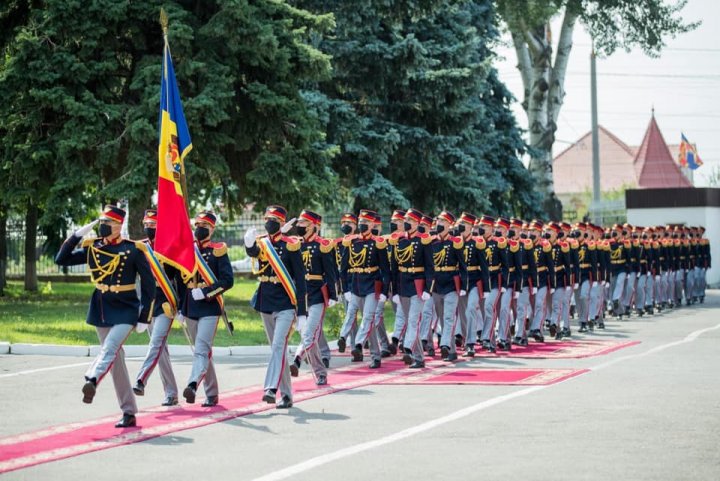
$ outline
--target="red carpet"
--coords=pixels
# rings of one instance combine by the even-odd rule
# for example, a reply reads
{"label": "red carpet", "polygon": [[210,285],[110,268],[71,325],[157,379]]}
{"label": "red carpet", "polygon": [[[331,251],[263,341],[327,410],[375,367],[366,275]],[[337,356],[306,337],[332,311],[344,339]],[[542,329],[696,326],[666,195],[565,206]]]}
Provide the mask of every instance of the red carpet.
{"label": "red carpet", "polygon": [[[489,357],[500,356],[533,359],[543,359],[584,358],[605,355],[614,351],[639,344],[641,341],[592,340],[577,340],[557,341],[548,339],[545,343],[538,343],[531,340],[527,347],[513,345],[511,352],[501,351],[494,354],[483,351],[477,351],[477,357]],[[338,357],[350,357],[349,350],[344,353],[333,351],[332,355]]]}
{"label": "red carpet", "polygon": [[[203,408],[198,405],[148,409],[138,414],[138,427],[119,430],[112,426],[119,416],[115,415],[94,420],[62,425],[0,439],[0,473],[145,440],[179,431],[205,426],[246,415],[274,409],[274,406],[260,402],[263,389],[259,386],[241,388],[220,394],[220,405],[213,408]],[[382,369],[371,370],[364,364],[352,364],[343,368],[331,370],[329,374],[329,385],[318,388],[310,375],[301,376],[293,381],[294,403],[345,390],[376,384],[552,384],[588,371],[584,370],[562,369],[458,369],[439,360],[427,359],[427,368],[419,371],[408,370],[398,357],[393,360],[383,360]],[[528,348],[514,347],[511,352],[497,355],[525,358],[576,358],[602,355],[639,342],[595,341],[552,341],[544,344],[532,343]],[[495,356],[488,353],[477,353],[481,356]],[[102,389],[113,389],[109,383]]]}
{"label": "red carpet", "polygon": [[[422,373],[390,379],[381,384],[453,384],[457,385],[472,384],[507,385],[544,385],[553,384],[590,371],[586,369],[516,369],[511,370],[499,369],[479,369],[459,370],[451,369],[437,369]],[[437,372],[443,370],[447,372]]]}

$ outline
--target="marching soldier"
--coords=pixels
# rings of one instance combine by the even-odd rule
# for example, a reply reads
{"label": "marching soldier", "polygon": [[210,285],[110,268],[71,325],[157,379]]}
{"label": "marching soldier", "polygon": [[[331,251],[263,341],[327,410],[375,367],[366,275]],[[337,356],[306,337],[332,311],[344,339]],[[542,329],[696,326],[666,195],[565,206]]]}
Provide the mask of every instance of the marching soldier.
{"label": "marching soldier", "polygon": [[588,230],[588,225],[581,222],[576,226],[580,234],[577,253],[578,254],[579,284],[579,288],[577,297],[578,317],[580,325],[579,332],[587,332],[591,318],[591,293],[596,284],[600,283],[598,276],[598,272],[597,249],[595,241],[591,239]]}
{"label": "marching soldier", "polygon": [[543,233],[545,225],[540,221],[534,219],[529,226],[530,230],[529,237],[533,244],[533,256],[535,261],[538,278],[537,291],[534,304],[534,313],[530,329],[529,334],[536,342],[544,342],[544,338],[542,330],[544,320],[549,320],[550,314],[551,299],[555,291],[555,266],[552,255],[553,251],[553,247],[550,241],[552,235],[548,232]]}
{"label": "marching soldier", "polygon": [[673,246],[676,258],[675,283],[675,307],[682,307],[683,290],[685,283],[685,276],[687,268],[687,254],[685,246],[681,226],[675,226],[673,232]]}
{"label": "marching soldier", "polygon": [[304,209],[300,214],[296,226],[296,232],[302,239],[302,258],[306,273],[308,314],[303,323],[298,326],[301,337],[301,343],[296,352],[294,360],[290,365],[291,376],[297,376],[303,353],[308,357],[317,385],[327,385],[327,369],[321,359],[318,341],[323,328],[324,315],[327,307],[332,307],[337,301],[335,288],[336,282],[334,262],[334,243],[330,240],[322,238],[318,234],[322,220],[320,214]]}
{"label": "marching soldier", "polygon": [[[301,243],[298,239],[284,235],[292,226],[293,221],[286,222],[287,212],[284,207],[273,205],[266,208],[264,216],[266,234],[258,237],[256,229],[250,227],[243,238],[247,253],[255,262],[253,273],[258,275],[259,285],[250,302],[252,307],[260,313],[271,349],[271,355],[265,377],[263,401],[269,404],[276,404],[277,409],[286,409],[292,407],[292,391],[290,371],[286,361],[287,345],[291,330],[297,316],[298,324],[305,325],[307,321],[307,304],[305,272],[301,250]],[[278,388],[282,395],[280,403],[276,400]]]}
{"label": "marching soldier", "polygon": [[495,224],[495,219],[488,215],[484,215],[480,218],[479,229],[480,235],[484,237],[486,242],[485,252],[490,279],[488,295],[485,299],[483,322],[481,333],[482,348],[491,352],[496,352],[495,329],[499,313],[499,306],[501,298],[509,286],[509,264],[507,252],[508,239],[499,235],[492,235]]}
{"label": "marching soldier", "polygon": [[555,281],[556,289],[552,296],[552,306],[549,330],[551,336],[557,339],[561,339],[564,335],[562,331],[558,330],[558,325],[562,323],[565,302],[569,302],[572,291],[570,261],[570,245],[563,239],[564,235],[560,223],[552,222],[546,226],[546,232],[550,234],[549,240],[552,245],[552,254],[556,279]]}
{"label": "marching soldier", "polygon": [[606,301],[606,289],[609,288],[609,272],[610,260],[609,241],[603,238],[604,232],[601,226],[592,226],[592,230],[593,240],[596,246],[596,272],[595,277],[597,280],[591,289],[590,297],[589,318],[588,325],[591,331],[596,324],[599,329],[605,329],[604,316]]}
{"label": "marching soldier", "polygon": [[338,340],[338,351],[341,353],[345,352],[346,346],[346,339],[350,338],[350,344],[354,346],[357,330],[357,324],[356,320],[358,311],[358,306],[354,302],[349,292],[349,288],[344,285],[345,278],[340,275],[339,270],[341,266],[341,262],[346,250],[343,240],[356,234],[358,222],[357,216],[351,213],[345,213],[341,219],[341,230],[343,237],[336,239],[335,243],[336,247],[336,255],[338,270],[338,286],[341,292],[348,293],[341,298],[345,308],[345,317],[340,332],[340,336]]}
{"label": "marching soldier", "polygon": [[520,290],[519,295],[516,301],[516,312],[515,337],[512,343],[523,346],[528,346],[526,327],[533,314],[532,309],[531,296],[536,296],[538,283],[537,276],[537,268],[534,253],[534,245],[528,234],[528,225],[519,219],[511,218],[511,230],[509,233],[509,237],[520,244],[521,263]]}
{"label": "marching soldier", "polygon": [[390,282],[389,263],[386,250],[387,242],[384,238],[372,236],[372,229],[381,223],[381,218],[377,213],[371,210],[361,210],[359,217],[359,235],[347,237],[342,241],[345,249],[341,265],[341,274],[345,279],[344,285],[346,297],[351,296],[349,300],[355,302],[362,313],[362,322],[357,335],[354,348],[351,352],[353,357],[353,362],[361,362],[363,358],[363,343],[368,340],[372,359],[370,368],[379,368],[381,364],[381,355],[377,335],[375,331],[375,315],[378,302],[384,302],[387,298],[387,292]]}
{"label": "marching soldier", "polygon": [[624,292],[626,277],[628,276],[627,265],[630,254],[630,242],[623,238],[623,230],[622,226],[615,224],[611,231],[611,237],[609,240],[609,245],[611,261],[611,285],[610,289],[613,308],[613,315],[621,319],[624,312],[624,305],[622,302],[622,296]]}
{"label": "marching soldier", "polygon": [[707,285],[707,270],[711,268],[710,240],[704,237],[705,227],[699,227],[700,235],[700,246],[702,257],[700,268],[701,269],[700,274],[699,303],[704,303]]}
{"label": "marching soldier", "polygon": [[[390,340],[387,333],[387,329],[384,322],[384,315],[387,298],[381,302],[377,303],[376,311],[374,317],[375,331],[381,351],[381,358],[386,358],[391,356]],[[371,233],[374,237],[388,240],[389,236],[382,235],[382,224],[379,223],[371,229]],[[387,244],[386,253],[388,256],[388,262],[390,262],[391,255],[390,250],[391,245]],[[388,291],[387,295],[392,294]]]}
{"label": "marching soldier", "polygon": [[468,294],[459,298],[458,310],[466,317],[465,337],[466,349],[464,357],[475,357],[475,343],[478,336],[478,326],[482,326],[482,320],[481,301],[489,288],[489,275],[487,259],[485,254],[486,244],[484,237],[474,235],[473,231],[478,218],[464,211],[459,218],[459,229],[464,245],[464,256],[467,272],[467,282],[464,289]]}
{"label": "marching soldier", "polygon": [[[101,344],[100,352],[85,374],[85,383],[82,389],[84,403],[92,403],[98,386],[107,373],[111,371],[117,397],[123,416],[114,427],[123,428],[136,426],[137,407],[124,358],[123,344],[134,328],[139,332],[144,331],[149,323],[155,291],[155,283],[144,253],[145,244],[121,238],[121,228],[126,214],[124,210],[108,204],[99,219],[75,231],[62,245],[55,259],[56,263],[61,266],[81,265],[87,263],[95,289],[92,295],[86,322],[95,327]],[[99,221],[99,238],[82,240]],[[136,277],[140,277],[140,296],[136,290]],[[80,243],[80,248],[74,249]]]}
{"label": "marching soldier", "polygon": [[440,344],[441,356],[444,361],[452,361],[457,360],[456,344],[454,340],[457,316],[458,298],[467,294],[463,286],[467,285],[467,277],[464,256],[464,244],[462,238],[450,235],[450,229],[457,219],[449,212],[443,211],[437,216],[436,237],[431,244],[433,253],[434,273],[431,288],[436,314],[442,321],[442,331]]}
{"label": "marching soldier", "polygon": [[391,261],[393,289],[394,295],[398,297],[395,302],[398,306],[398,313],[402,312],[406,323],[406,330],[403,343],[403,361],[412,368],[421,368],[425,366],[424,359],[421,326],[421,322],[424,303],[431,298],[430,292],[433,275],[433,263],[431,243],[432,239],[428,233],[419,233],[418,228],[422,218],[421,212],[411,208],[405,213],[404,222],[404,231],[393,235],[389,241],[393,249],[393,255]]}
{"label": "marching soldier", "polygon": [[653,266],[653,252],[652,241],[649,234],[651,228],[642,228],[638,227],[640,234],[640,238],[638,241],[638,270],[639,275],[636,289],[635,306],[638,316],[641,317],[646,313],[653,314],[652,304]]}
{"label": "marching soldier", "polygon": [[507,238],[508,231],[510,227],[510,223],[509,219],[503,217],[499,217],[496,222],[495,236],[501,238],[505,241],[506,247],[505,247],[508,263],[508,273],[509,277],[506,290],[502,292],[498,317],[498,337],[497,348],[507,351],[511,350],[511,342],[508,341],[511,311],[511,304],[513,299],[517,299],[522,288],[522,253],[519,241]]}
{"label": "marching soldier", "polygon": [[[171,329],[175,313],[172,312],[164,291],[157,285],[155,294],[154,307],[152,314],[152,322],[148,329],[150,333],[150,341],[147,353],[136,379],[133,390],[136,395],[143,396],[148,380],[157,365],[159,369],[161,381],[165,392],[165,397],[162,403],[163,406],[172,406],[178,404],[178,388],[172,368],[167,342],[167,338]],[[144,214],[143,223],[144,231],[147,237],[145,241],[152,248],[154,243],[157,220],[157,211],[153,209],[147,209]],[[180,274],[178,270],[168,264],[163,266],[169,280],[173,283],[172,287],[177,292],[177,280]]]}
{"label": "marching soldier", "polygon": [[[396,273],[393,269],[393,278],[392,283],[393,287],[392,304],[395,315],[395,321],[394,328],[389,349],[390,355],[395,355],[400,347],[401,341],[404,337],[406,332],[407,326],[404,310],[400,305],[400,297],[397,291],[397,283],[395,277]],[[402,210],[395,210],[392,214],[390,227],[391,233],[389,237],[388,253],[389,255],[391,268],[393,267],[395,255],[395,247],[397,244],[397,240],[403,237],[406,231],[406,223],[405,219],[406,211]]]}
{"label": "marching soldier", "polygon": [[194,344],[193,364],[187,385],[182,394],[188,404],[194,404],[198,385],[203,382],[206,399],[203,403],[203,407],[217,406],[219,389],[212,356],[212,347],[218,324],[223,312],[220,296],[234,286],[234,278],[225,243],[210,241],[215,229],[217,219],[214,213],[209,211],[202,211],[194,219],[194,237],[203,259],[216,278],[216,282],[203,278],[199,272],[185,282],[186,288],[181,296],[181,311],[191,340]]}
{"label": "marching soldier", "polygon": [[[433,335],[436,327],[437,321],[434,310],[434,303],[431,296],[424,301],[422,314],[421,329],[421,336],[423,348],[427,351],[427,356],[434,357],[435,353]],[[436,233],[433,228],[433,219],[429,216],[423,215],[417,229],[419,233],[427,234],[433,239]]]}
{"label": "marching soldier", "polygon": [[630,317],[632,304],[635,297],[635,291],[637,286],[637,282],[640,276],[640,268],[639,257],[641,253],[638,231],[631,225],[626,222],[623,226],[623,234],[626,240],[626,245],[629,253],[629,257],[626,265],[627,277],[623,299],[624,312]]}
{"label": "marching soldier", "polygon": [[568,223],[562,222],[560,223],[564,237],[570,248],[570,252],[569,256],[570,262],[570,284],[572,287],[563,306],[562,314],[563,336],[570,336],[571,332],[570,327],[570,316],[571,306],[574,308],[575,301],[579,290],[579,266],[578,255],[579,243],[577,239],[579,235],[579,231],[572,231],[572,226]]}

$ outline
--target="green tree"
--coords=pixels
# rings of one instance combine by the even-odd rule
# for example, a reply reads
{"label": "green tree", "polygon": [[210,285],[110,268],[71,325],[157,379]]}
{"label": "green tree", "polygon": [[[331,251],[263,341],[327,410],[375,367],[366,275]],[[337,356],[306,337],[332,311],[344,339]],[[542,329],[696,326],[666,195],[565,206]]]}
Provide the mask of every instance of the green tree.
{"label": "green tree", "polygon": [[[554,192],[552,169],[552,152],[558,118],[565,96],[564,85],[575,25],[579,22],[587,29],[593,39],[597,54],[610,55],[619,48],[627,50],[638,46],[649,55],[658,55],[667,39],[695,28],[700,23],[687,23],[678,15],[688,1],[667,2],[659,0],[496,0],[498,11],[511,34],[524,87],[523,107],[528,117],[529,139],[531,158],[529,167],[535,180],[536,189],[543,197],[543,209],[550,218],[562,219],[562,207]],[[557,16],[562,16],[562,24],[555,52],[552,40],[550,21]]]}
{"label": "green tree", "polygon": [[532,194],[520,194],[529,184],[529,177],[518,157],[524,149],[520,134],[508,107],[510,96],[492,69],[491,45],[498,37],[491,2],[448,1],[390,2],[371,0],[349,3],[309,0],[298,3],[312,10],[332,9],[338,25],[334,36],[325,39],[320,45],[334,56],[334,79],[319,86],[322,94],[310,98],[327,119],[328,141],[341,148],[334,164],[344,182],[344,190],[356,207],[369,206],[384,210],[411,204],[427,211],[437,211],[441,209],[533,213]]}

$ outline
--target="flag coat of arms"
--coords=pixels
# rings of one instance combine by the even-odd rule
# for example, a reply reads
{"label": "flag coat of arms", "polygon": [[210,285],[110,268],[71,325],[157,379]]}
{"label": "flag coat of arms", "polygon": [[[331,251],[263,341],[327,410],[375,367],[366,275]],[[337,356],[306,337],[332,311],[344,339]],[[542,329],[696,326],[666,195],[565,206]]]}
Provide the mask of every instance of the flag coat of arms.
{"label": "flag coat of arms", "polygon": [[700,167],[703,163],[698,154],[695,146],[689,142],[685,136],[681,132],[681,142],[679,152],[679,158],[678,160],[681,166],[694,170]]}
{"label": "flag coat of arms", "polygon": [[187,124],[184,115],[168,43],[166,38],[163,56],[160,104],[158,159],[158,209],[155,245],[155,253],[163,261],[179,269],[185,278],[194,275],[197,269],[194,245],[194,238],[189,219],[183,185],[185,172],[184,159],[192,148],[192,144]]}

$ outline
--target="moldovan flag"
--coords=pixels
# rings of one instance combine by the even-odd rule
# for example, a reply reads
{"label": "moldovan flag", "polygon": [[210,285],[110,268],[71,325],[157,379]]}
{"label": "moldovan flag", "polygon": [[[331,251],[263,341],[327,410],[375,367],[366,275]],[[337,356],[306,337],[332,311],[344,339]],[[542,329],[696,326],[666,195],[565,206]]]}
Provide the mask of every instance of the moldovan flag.
{"label": "moldovan flag", "polygon": [[694,145],[689,142],[685,136],[681,132],[681,142],[679,152],[679,162],[681,166],[694,170],[700,167],[703,163],[698,154]]}
{"label": "moldovan flag", "polygon": [[197,268],[194,247],[194,238],[188,215],[181,179],[185,175],[184,160],[192,148],[192,144],[187,124],[183,112],[168,43],[166,39],[163,58],[159,125],[160,129],[158,153],[159,166],[158,185],[158,210],[155,243],[155,252],[161,260],[179,269],[185,278],[194,274]]}

